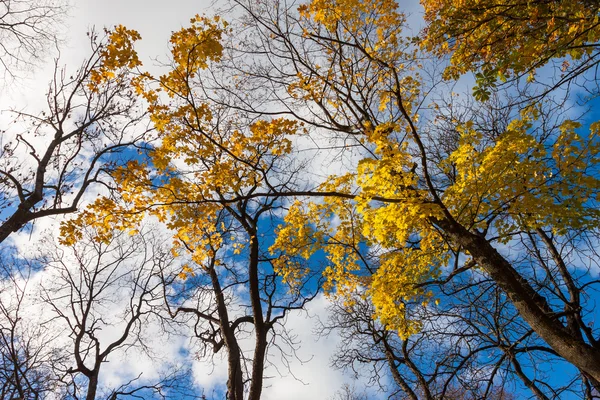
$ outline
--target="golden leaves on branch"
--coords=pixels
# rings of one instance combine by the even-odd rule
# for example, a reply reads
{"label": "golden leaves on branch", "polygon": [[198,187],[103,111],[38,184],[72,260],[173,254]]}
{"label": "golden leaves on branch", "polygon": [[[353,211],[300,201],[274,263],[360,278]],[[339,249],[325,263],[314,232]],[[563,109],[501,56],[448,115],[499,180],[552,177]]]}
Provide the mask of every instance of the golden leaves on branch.
{"label": "golden leaves on branch", "polygon": [[597,133],[597,124],[592,124],[590,134],[586,137],[581,136],[575,131],[582,126],[574,121],[567,120],[562,123],[557,137],[542,142],[530,133],[532,124],[531,116],[526,113],[522,119],[514,120],[493,145],[483,145],[481,135],[468,124],[462,128],[460,145],[446,161],[448,167],[452,166],[456,170],[457,181],[445,191],[443,201],[463,225],[482,230],[488,230],[488,221],[496,215],[501,215],[494,226],[501,241],[505,243],[511,239],[513,231],[530,230],[542,227],[550,227],[557,233],[562,234],[568,229],[592,228],[600,215],[595,207],[590,206],[590,201],[595,201],[600,182],[589,171],[597,170],[599,144]]}
{"label": "golden leaves on branch", "polygon": [[92,91],[96,92],[100,91],[100,85],[114,78],[119,74],[121,70],[130,70],[142,65],[133,46],[134,42],[141,39],[140,35],[137,31],[128,29],[122,25],[118,25],[111,31],[105,31],[108,35],[108,43],[104,46],[100,52],[101,62],[99,67],[92,70],[88,86]]}
{"label": "golden leaves on branch", "polygon": [[494,71],[499,79],[504,80],[512,74],[529,73],[546,64],[549,60],[569,57],[574,61],[594,52],[600,36],[599,8],[590,6],[591,2],[583,0],[535,1],[512,3],[484,0],[421,0],[428,26],[422,41],[424,47],[438,54],[451,54],[451,66],[444,72],[447,79],[455,79],[462,74],[482,67]]}

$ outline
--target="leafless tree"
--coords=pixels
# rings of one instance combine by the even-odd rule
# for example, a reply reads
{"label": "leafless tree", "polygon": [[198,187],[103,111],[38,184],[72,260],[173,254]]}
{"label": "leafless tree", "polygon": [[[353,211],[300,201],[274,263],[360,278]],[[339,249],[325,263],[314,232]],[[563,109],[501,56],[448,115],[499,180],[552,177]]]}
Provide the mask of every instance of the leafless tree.
{"label": "leafless tree", "polygon": [[362,393],[358,393],[355,387],[348,384],[343,384],[340,390],[338,390],[334,396],[329,399],[332,400],[367,400],[368,398],[366,394]]}
{"label": "leafless tree", "polygon": [[368,378],[370,383],[394,398],[403,399],[511,399],[517,391],[522,395],[528,391],[532,397],[543,399],[561,399],[568,393],[592,399],[578,374],[552,378],[556,370],[567,365],[523,323],[500,290],[490,281],[474,274],[467,282],[455,282],[451,287],[461,293],[460,301],[455,300],[449,288],[446,296],[440,292],[441,305],[406,304],[410,311],[421,318],[423,325],[420,333],[404,340],[372,318],[374,309],[367,298],[358,295],[351,306],[338,302],[331,303],[329,320],[323,323],[320,333],[339,335],[343,339],[332,360],[332,366]]}
{"label": "leafless tree", "polygon": [[41,316],[31,317],[31,300],[27,297],[31,296],[32,276],[35,272],[35,267],[30,260],[20,258],[15,249],[7,248],[0,253],[0,399],[39,399],[47,397],[50,393],[57,394],[62,391],[66,382],[54,373],[54,366],[62,361],[66,355],[59,349],[53,348],[47,344],[54,341],[58,333],[47,330],[41,323]]}
{"label": "leafless tree", "polygon": [[151,393],[164,397],[170,389],[181,383],[179,379],[180,372],[175,368],[156,383],[148,383],[140,376],[135,377],[117,388],[101,387],[101,367],[118,353],[125,354],[129,351],[140,351],[152,356],[152,350],[146,343],[145,330],[150,323],[153,307],[162,300],[161,274],[172,265],[172,255],[161,246],[158,236],[142,229],[140,233],[132,236],[125,232],[118,232],[107,242],[96,241],[92,231],[87,231],[82,240],[71,248],[56,247],[41,260],[46,269],[46,278],[42,284],[41,300],[48,306],[55,316],[47,322],[48,328],[60,333],[60,340],[55,344],[64,347],[69,357],[60,364],[54,366],[56,373],[71,377],[74,384],[68,387],[68,396],[90,400],[103,397],[110,400]]}
{"label": "leafless tree", "polygon": [[43,56],[48,54],[48,50],[59,43],[59,28],[64,20],[68,10],[67,4],[61,1],[43,0],[1,0],[0,5],[0,66],[4,76],[8,75],[14,78],[20,68],[31,69]]}

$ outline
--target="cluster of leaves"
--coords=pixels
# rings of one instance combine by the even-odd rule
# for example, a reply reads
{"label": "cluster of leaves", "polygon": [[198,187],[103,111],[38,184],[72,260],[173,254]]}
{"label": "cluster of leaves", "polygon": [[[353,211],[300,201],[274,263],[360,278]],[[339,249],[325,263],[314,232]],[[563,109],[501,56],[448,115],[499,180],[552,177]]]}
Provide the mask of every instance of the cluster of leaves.
{"label": "cluster of leaves", "polygon": [[497,80],[505,81],[511,77],[527,74],[532,81],[536,71],[552,60],[563,60],[561,67],[563,74],[567,71],[569,76],[579,74],[596,64],[597,46],[600,36],[597,2],[583,0],[573,1],[554,1],[512,2],[469,0],[463,1],[430,1],[424,0],[423,4],[428,25],[423,44],[429,49],[440,55],[450,54],[451,65],[445,70],[445,78],[454,79],[469,71],[478,70],[475,94],[479,99],[487,100]]}

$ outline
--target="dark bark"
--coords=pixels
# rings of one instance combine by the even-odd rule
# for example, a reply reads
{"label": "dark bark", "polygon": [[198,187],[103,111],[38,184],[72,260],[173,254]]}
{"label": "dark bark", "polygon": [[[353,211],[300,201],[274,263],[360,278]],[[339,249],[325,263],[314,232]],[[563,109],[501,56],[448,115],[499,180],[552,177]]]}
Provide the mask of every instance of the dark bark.
{"label": "dark bark", "polygon": [[475,262],[488,273],[511,300],[521,316],[541,338],[545,341],[561,356],[597,381],[600,380],[600,350],[573,336],[552,311],[546,301],[514,268],[484,237],[471,233],[454,221],[444,220],[436,220],[435,224],[441,227],[457,245],[459,245],[471,254]]}
{"label": "dark bark", "polygon": [[[75,212],[83,195],[90,185],[101,182],[108,188],[111,181],[105,174],[121,164],[114,155],[141,141],[145,133],[130,135],[142,119],[142,111],[138,108],[137,99],[125,82],[128,71],[116,71],[117,77],[94,90],[89,87],[92,73],[103,61],[101,51],[103,43],[97,43],[92,31],[91,47],[92,53],[69,79],[67,74],[56,62],[53,82],[46,97],[47,109],[38,115],[15,112],[16,118],[29,125],[26,132],[17,134],[15,140],[5,143],[0,153],[3,162],[0,171],[0,211],[6,212],[6,219],[0,222],[0,243],[32,221],[48,216]],[[82,162],[82,155],[89,152],[88,156]],[[40,143],[48,143],[40,148]]]}
{"label": "dark bark", "polygon": [[[48,253],[45,261],[47,270],[54,273],[52,281],[45,282],[42,289],[42,300],[49,305],[63,323],[73,344],[64,348],[69,354],[63,375],[73,377],[73,396],[78,392],[85,392],[85,400],[95,399],[102,388],[100,383],[102,364],[119,349],[146,345],[141,334],[152,302],[160,297],[158,274],[161,268],[167,267],[172,257],[163,250],[155,237],[151,237],[149,232],[141,232],[133,236],[117,231],[109,243],[98,244],[95,240],[95,232],[85,231],[81,239],[69,252],[57,247]],[[117,300],[111,291],[118,288],[126,304],[115,312],[120,327],[116,337],[105,343],[99,337],[98,332],[105,328],[117,326],[115,322],[106,318],[102,313],[110,303]],[[87,387],[77,385],[77,376],[87,378]],[[130,389],[135,378],[121,388]]]}
{"label": "dark bark", "polygon": [[[411,400],[420,400],[416,394],[412,389],[408,383],[404,380],[399,371],[397,367],[396,359],[396,355],[391,347],[387,342],[387,341],[384,335],[382,339],[385,349],[385,355],[388,366],[393,379],[396,383],[407,395]],[[425,394],[425,399],[430,400],[431,399],[431,395],[428,389],[427,385],[423,386]]]}
{"label": "dark bark", "polygon": [[251,239],[251,244],[249,264],[249,274],[250,294],[254,320],[255,338],[255,345],[250,388],[248,400],[259,400],[262,392],[265,356],[267,345],[267,334],[268,330],[264,320],[263,311],[261,301],[258,270],[259,264],[259,246],[256,229],[252,227],[249,232]]}
{"label": "dark bark", "polygon": [[214,268],[215,264],[213,259],[211,263],[207,268],[211,281],[215,296],[220,327],[225,345],[227,349],[228,365],[227,396],[227,400],[243,400],[244,387],[242,366],[241,365],[241,351],[235,335],[235,332],[230,323],[226,302],[219,278]]}
{"label": "dark bark", "polygon": [[86,397],[86,400],[95,400],[97,391],[98,385],[99,367],[97,370],[93,371],[92,375],[88,377],[89,381],[88,380],[88,385]]}

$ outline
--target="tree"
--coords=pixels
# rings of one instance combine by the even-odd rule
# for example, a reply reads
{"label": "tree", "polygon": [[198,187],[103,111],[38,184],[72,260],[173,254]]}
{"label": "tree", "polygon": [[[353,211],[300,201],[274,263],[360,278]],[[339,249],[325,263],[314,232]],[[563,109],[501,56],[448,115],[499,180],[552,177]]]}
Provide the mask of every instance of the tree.
{"label": "tree", "polygon": [[64,18],[66,11],[66,3],[43,0],[1,0],[0,5],[0,63],[4,76],[8,75],[15,77],[17,69],[30,67],[44,55],[49,47],[58,43],[57,27]]}
{"label": "tree", "polygon": [[[38,114],[15,112],[17,122],[4,132],[0,152],[0,210],[1,214],[0,243],[29,223],[43,217],[74,212],[87,189],[96,183],[110,188],[110,181],[107,172],[124,163],[121,155],[127,151],[134,151],[135,146],[141,146],[147,130],[144,126],[135,94],[131,90],[128,83],[129,69],[135,66],[138,61],[128,58],[109,59],[104,39],[99,41],[96,33],[90,33],[92,53],[75,73],[69,74],[56,63],[54,78],[48,89],[47,98],[48,109]],[[14,132],[26,126],[25,131]]]}
{"label": "tree", "polygon": [[600,37],[600,28],[597,21],[600,5],[594,1],[541,1],[517,3],[490,1],[484,3],[476,1],[464,1],[459,5],[450,1],[423,1],[427,24],[423,45],[439,54],[450,54],[450,65],[446,70],[446,77],[455,79],[461,74],[472,71],[477,72],[478,89],[474,92],[479,98],[489,97],[489,88],[495,86],[496,81],[526,75],[533,81],[537,69],[555,61],[554,69],[560,71],[541,92],[545,94],[587,72],[592,72],[589,90],[596,94],[597,76],[593,71],[598,62],[598,41]]}
{"label": "tree", "polygon": [[[233,1],[233,8],[242,15],[232,29],[219,18],[193,17],[192,26],[172,35],[172,64],[168,73],[156,79],[145,72],[132,81],[133,88],[149,103],[148,111],[162,141],[151,153],[151,164],[133,163],[112,173],[122,190],[123,203],[102,197],[75,220],[63,226],[64,242],[74,244],[82,226],[93,225],[101,234],[115,228],[127,230],[147,212],[166,222],[195,263],[209,272],[229,226],[216,226],[225,211],[245,229],[252,254],[260,248],[251,220],[259,221],[253,213],[272,199],[296,199],[282,204],[286,212],[270,251],[280,255],[272,267],[288,284],[302,285],[307,265],[292,260],[315,262],[326,254],[325,289],[353,304],[351,297],[360,287],[372,303],[376,317],[385,330],[395,330],[403,342],[424,329],[418,308],[433,305],[437,295],[465,277],[481,274],[490,282],[488,302],[497,300],[524,323],[521,334],[545,341],[544,350],[566,360],[580,370],[588,394],[600,387],[600,350],[597,331],[589,325],[594,308],[584,300],[598,282],[589,274],[578,274],[579,259],[593,260],[598,220],[598,123],[592,123],[584,133],[580,122],[550,115],[545,102],[533,103],[507,113],[508,119],[492,124],[469,112],[458,119],[429,97],[439,81],[427,84],[420,74],[421,56],[412,39],[402,35],[405,19],[394,1],[316,0],[298,7],[281,2]],[[505,52],[491,53],[487,46],[471,60],[464,60],[464,72],[486,63],[478,78],[484,90],[475,96],[482,101],[493,97],[486,90],[496,79],[485,69],[488,64],[503,74],[529,72],[553,57],[573,56],[587,62],[581,47],[595,49],[595,16],[561,23],[557,39],[549,38],[541,51],[533,45],[539,21],[514,24],[526,47],[522,60],[512,60],[514,46],[504,40]],[[358,158],[347,171],[316,182],[298,182],[296,168],[286,169],[278,161],[288,160],[295,143],[289,140],[303,130],[312,137],[325,134],[338,140],[341,158],[351,149]],[[516,347],[503,351],[506,342],[481,334],[503,352],[501,365],[510,360],[517,376]],[[422,40],[427,43],[452,39],[453,30],[435,37],[435,20]],[[566,2],[551,2],[550,15],[559,17],[572,9]],[[252,300],[254,328],[260,329],[262,303]],[[132,38],[117,32],[113,40],[129,49]],[[239,386],[230,375],[230,394],[239,399]],[[458,31],[456,54],[460,54],[464,31]],[[498,23],[494,13],[476,24]],[[539,52],[543,61],[530,63],[527,58]],[[541,13],[547,3],[529,5]],[[500,31],[499,39],[516,35]],[[468,308],[456,317],[462,318],[474,309]],[[228,327],[220,319],[221,334]],[[520,342],[509,337],[509,347]],[[524,12],[518,5],[515,19]],[[444,3],[452,13],[458,8]],[[583,3],[575,2],[579,14]]]}
{"label": "tree", "polygon": [[[201,262],[197,261],[187,266],[185,274],[194,274],[186,280],[183,288],[176,290],[165,296],[172,318],[193,322],[194,330],[193,335],[198,341],[199,353],[204,357],[226,351],[228,368],[227,399],[260,399],[265,378],[265,372],[274,358],[286,360],[294,353],[298,344],[287,332],[285,326],[286,317],[291,310],[300,310],[318,294],[318,284],[310,282],[315,278],[309,275],[289,292],[290,288],[275,271],[280,268],[277,255],[270,255],[266,242],[273,225],[259,219],[269,218],[278,198],[264,204],[240,202],[225,206],[216,219],[218,236],[212,238],[208,245],[215,253]],[[179,240],[190,253],[197,253],[197,244],[180,238]],[[256,342],[251,350],[245,348],[242,341],[252,339]],[[226,248],[232,246],[233,251]],[[215,239],[222,243],[216,244]]]}
{"label": "tree", "polygon": [[361,394],[357,393],[355,388],[347,384],[344,384],[341,389],[336,392],[335,396],[330,399],[333,400],[366,400],[367,398],[365,394]]}
{"label": "tree", "polygon": [[[85,228],[92,227],[96,230],[95,241],[111,241],[114,230],[131,231],[144,216],[154,216],[174,233],[173,255],[188,258],[180,273],[162,276],[167,286],[177,285],[177,280],[188,279],[178,290],[169,289],[164,296],[171,317],[185,323],[193,319],[195,337],[200,342],[201,354],[205,355],[207,348],[216,353],[226,351],[228,368],[227,399],[260,399],[266,369],[270,361],[269,350],[277,352],[285,360],[297,344],[286,334],[284,323],[289,311],[301,309],[318,294],[319,284],[315,282],[315,273],[307,270],[296,258],[270,250],[277,213],[288,207],[278,194],[297,180],[300,169],[290,157],[291,141],[288,137],[301,129],[300,123],[282,118],[258,120],[207,101],[201,72],[221,57],[222,47],[219,40],[228,26],[219,19],[196,16],[190,26],[172,34],[172,57],[169,72],[157,78],[143,72],[132,81],[132,86],[148,103],[148,111],[161,143],[149,151],[147,162],[132,161],[112,173],[121,197],[100,197],[86,210],[62,225],[63,244],[73,245],[79,241]],[[240,342],[252,336],[256,344],[250,352]],[[129,41],[127,37],[115,31],[114,42]],[[267,190],[269,194],[252,197],[261,190]]]}
{"label": "tree", "polygon": [[560,379],[552,375],[566,365],[564,360],[557,356],[519,317],[507,298],[489,278],[477,273],[463,273],[462,279],[454,279],[436,291],[440,301],[438,305],[407,305],[422,323],[419,333],[403,340],[372,318],[375,309],[369,299],[357,294],[350,305],[339,299],[332,303],[328,320],[323,322],[319,334],[340,336],[342,341],[332,359],[332,366],[368,378],[369,382],[393,398],[421,399],[471,398],[508,399],[515,395],[523,396],[529,390],[532,397],[541,399],[560,398],[571,394],[577,397],[595,398],[593,389],[583,376],[563,371]]}
{"label": "tree", "polygon": [[174,265],[172,255],[161,243],[160,235],[152,233],[151,227],[139,227],[139,232],[133,236],[123,232],[114,234],[109,240],[98,242],[94,240],[95,232],[88,230],[77,244],[67,249],[49,245],[40,261],[48,271],[39,291],[42,300],[55,316],[46,323],[45,332],[56,332],[56,339],[52,345],[63,348],[67,356],[53,367],[53,374],[63,377],[69,377],[70,384],[63,388],[68,398],[84,398],[91,400],[103,397],[111,400],[153,394],[164,397],[170,390],[185,399],[194,391],[182,384],[184,370],[174,365],[155,382],[149,382],[139,374],[118,387],[103,387],[101,383],[102,367],[120,352],[139,351],[148,353],[152,351],[146,343],[148,336],[147,331],[156,309],[160,304],[164,290],[161,276],[178,267]]}
{"label": "tree", "polygon": [[4,399],[21,399],[25,400],[45,398],[49,393],[60,393],[62,386],[61,377],[55,374],[54,366],[62,362],[65,356],[59,349],[54,349],[47,345],[56,339],[57,333],[45,329],[41,324],[40,318],[31,318],[27,316],[30,311],[27,299],[33,285],[30,281],[31,276],[35,271],[35,264],[19,257],[14,249],[4,249],[1,254],[0,263],[0,397]]}
{"label": "tree", "polygon": [[[419,107],[424,101],[419,75],[409,67],[417,62],[413,52],[401,35],[403,18],[395,3],[381,1],[374,5],[342,1],[316,1],[299,7],[299,14],[284,4],[238,2],[247,34],[241,41],[248,53],[263,55],[247,66],[236,65],[235,72],[247,67],[243,82],[245,88],[266,87],[267,100],[281,107],[270,112],[290,114],[314,126],[343,134],[365,147],[364,157],[348,175],[334,176],[311,193],[326,199],[311,206],[299,203],[289,214],[302,216],[288,219],[289,229],[281,229],[276,245],[284,251],[299,255],[297,249],[309,246],[325,248],[333,265],[325,273],[341,294],[359,285],[367,286],[378,317],[388,328],[398,330],[403,338],[419,331],[418,318],[404,305],[409,301],[428,302],[434,294],[421,289],[422,283],[439,276],[441,270],[453,264],[459,269],[477,268],[491,278],[506,294],[522,318],[554,351],[581,370],[598,388],[600,357],[596,332],[587,325],[586,316],[568,305],[573,301],[578,304],[579,291],[590,287],[584,281],[574,283],[574,266],[556,251],[556,244],[582,233],[593,235],[599,223],[595,204],[598,186],[597,163],[597,124],[591,124],[589,133],[580,133],[581,123],[566,119],[548,127],[543,118],[543,103],[523,108],[503,130],[490,137],[470,121],[455,121],[457,140],[447,154],[434,154],[437,141],[448,140],[427,129],[425,123],[445,116],[434,109],[423,120]],[[529,235],[551,255],[547,267],[548,279],[555,278],[560,291],[571,291],[571,299],[556,305],[553,294],[540,290],[530,278],[545,259],[530,259],[529,270],[517,257],[501,253],[499,249],[524,235]],[[370,269],[349,251],[362,243],[379,249],[377,270]],[[340,224],[332,228],[328,216],[335,214]],[[579,321],[576,330],[582,334],[573,335],[572,318]],[[572,31],[585,30],[587,21],[573,27]],[[323,233],[331,239],[321,240]]]}

